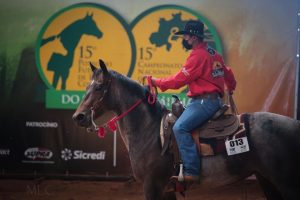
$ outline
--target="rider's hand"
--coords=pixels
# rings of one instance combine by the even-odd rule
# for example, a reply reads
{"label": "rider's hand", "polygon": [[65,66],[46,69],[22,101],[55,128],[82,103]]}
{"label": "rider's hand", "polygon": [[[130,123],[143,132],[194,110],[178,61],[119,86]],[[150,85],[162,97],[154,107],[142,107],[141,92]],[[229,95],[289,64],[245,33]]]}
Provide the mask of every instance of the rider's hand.
{"label": "rider's hand", "polygon": [[145,75],[143,78],[143,80],[148,80],[148,76],[149,77],[151,78],[151,82],[153,86],[156,86],[155,81],[157,79],[149,75]]}
{"label": "rider's hand", "polygon": [[151,80],[153,86],[156,86],[155,82],[157,78],[152,77]]}

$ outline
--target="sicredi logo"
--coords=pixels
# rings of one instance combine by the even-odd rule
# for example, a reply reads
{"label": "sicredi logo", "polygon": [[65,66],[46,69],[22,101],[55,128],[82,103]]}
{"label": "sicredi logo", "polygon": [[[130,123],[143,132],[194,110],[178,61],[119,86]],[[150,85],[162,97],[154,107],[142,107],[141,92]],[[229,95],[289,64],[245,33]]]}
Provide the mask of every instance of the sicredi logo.
{"label": "sicredi logo", "polygon": [[[84,96],[84,91],[90,80],[91,76],[91,71],[89,68],[90,61],[97,66],[100,58],[104,60],[108,67],[130,77],[135,80],[141,82],[143,76],[147,75],[151,75],[155,77],[166,77],[174,74],[181,69],[189,53],[183,47],[181,43],[182,39],[174,35],[175,32],[183,29],[187,21],[193,19],[200,19],[205,25],[204,33],[206,36],[206,42],[212,47],[222,54],[221,41],[213,25],[204,17],[198,13],[185,7],[173,5],[163,5],[148,9],[135,18],[130,24],[127,24],[124,19],[111,9],[103,5],[88,3],[80,3],[66,8],[54,14],[47,22],[42,29],[39,35],[36,52],[37,65],[41,76],[49,89],[46,93],[46,108],[76,108]],[[179,97],[184,97],[183,92],[187,88],[182,88],[178,90],[168,90],[169,93],[164,93],[159,95],[159,100],[164,103],[172,102],[171,94],[177,93]],[[184,103],[186,99],[182,99]]]}
{"label": "sicredi logo", "polygon": [[61,158],[66,161],[71,160],[105,160],[105,156],[106,152],[105,151],[101,151],[97,153],[83,152],[85,151],[79,150],[72,150],[66,148],[61,151]]}

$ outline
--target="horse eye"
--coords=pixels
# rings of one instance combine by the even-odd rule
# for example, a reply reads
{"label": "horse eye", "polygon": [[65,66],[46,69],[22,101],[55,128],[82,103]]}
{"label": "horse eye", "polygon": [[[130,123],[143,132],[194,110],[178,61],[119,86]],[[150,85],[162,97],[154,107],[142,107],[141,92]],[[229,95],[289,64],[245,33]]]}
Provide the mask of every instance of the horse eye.
{"label": "horse eye", "polygon": [[96,84],[95,89],[97,91],[101,90],[103,86],[103,84]]}

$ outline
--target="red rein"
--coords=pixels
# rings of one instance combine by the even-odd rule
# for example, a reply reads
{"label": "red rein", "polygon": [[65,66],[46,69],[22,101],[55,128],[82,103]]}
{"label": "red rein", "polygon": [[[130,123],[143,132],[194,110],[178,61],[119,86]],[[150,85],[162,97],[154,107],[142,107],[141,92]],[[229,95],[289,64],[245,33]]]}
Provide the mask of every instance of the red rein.
{"label": "red rein", "polygon": [[156,100],[156,92],[157,94],[156,89],[153,85],[152,82],[152,76],[147,76],[147,80],[149,87],[150,93],[148,97],[148,103],[151,105],[155,104]]}
{"label": "red rein", "polygon": [[[105,128],[107,128],[112,132],[116,131],[117,129],[117,121],[125,116],[129,113],[140,104],[143,100],[144,99],[139,99],[136,103],[131,106],[128,110],[118,116],[116,116],[111,119],[105,124],[102,126],[98,128],[98,137],[103,138],[105,137]],[[155,104],[156,100],[156,90],[152,83],[152,78],[151,76],[147,76],[147,80],[149,87],[150,93],[148,96],[148,103],[151,105]]]}

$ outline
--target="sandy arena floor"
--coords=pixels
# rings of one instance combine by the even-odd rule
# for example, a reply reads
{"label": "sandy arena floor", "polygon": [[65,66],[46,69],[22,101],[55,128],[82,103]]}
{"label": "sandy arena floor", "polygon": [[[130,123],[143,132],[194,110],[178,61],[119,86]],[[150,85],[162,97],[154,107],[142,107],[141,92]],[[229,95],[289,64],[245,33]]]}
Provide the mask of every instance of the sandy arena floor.
{"label": "sandy arena floor", "polygon": [[[0,182],[0,200],[53,200],[51,199],[59,200],[143,200],[143,192],[140,184],[135,182],[114,182],[92,181],[74,181],[52,180],[43,180],[39,181],[33,180],[5,180],[3,178]],[[209,191],[201,191],[200,189],[194,188],[188,191],[185,200],[194,200],[198,199],[205,200],[265,200],[264,196],[258,184],[255,180],[247,180],[242,182],[221,188]],[[185,198],[179,197],[177,199],[183,199]]]}

